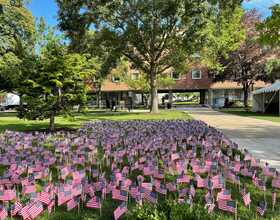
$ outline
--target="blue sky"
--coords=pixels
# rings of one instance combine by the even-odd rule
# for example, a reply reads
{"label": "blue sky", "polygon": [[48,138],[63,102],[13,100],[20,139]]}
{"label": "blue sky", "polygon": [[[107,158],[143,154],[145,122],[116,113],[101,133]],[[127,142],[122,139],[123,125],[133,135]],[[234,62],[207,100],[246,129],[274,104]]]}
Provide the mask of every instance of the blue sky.
{"label": "blue sky", "polygon": [[[53,26],[57,25],[57,14],[56,16],[57,11],[57,7],[55,1],[56,0],[32,0],[32,1],[28,6],[28,7],[32,12],[35,17],[40,18],[41,16],[45,18],[46,22],[49,26]],[[251,0],[243,3],[243,7],[246,9],[250,9],[255,8],[261,13],[263,17],[269,16],[270,12],[269,7],[270,7],[274,4],[279,3],[280,5],[280,0]]]}
{"label": "blue sky", "polygon": [[251,0],[243,3],[243,7],[246,9],[251,9],[255,8],[261,13],[262,17],[266,17],[271,15],[271,12],[269,8],[273,5],[278,3],[279,4],[280,4],[280,0]]}

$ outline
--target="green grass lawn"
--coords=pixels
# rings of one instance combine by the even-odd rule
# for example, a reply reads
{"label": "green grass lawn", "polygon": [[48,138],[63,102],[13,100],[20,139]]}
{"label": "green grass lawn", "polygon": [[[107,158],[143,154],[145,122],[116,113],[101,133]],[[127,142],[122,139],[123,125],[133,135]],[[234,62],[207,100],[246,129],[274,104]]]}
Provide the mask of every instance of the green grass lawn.
{"label": "green grass lawn", "polygon": [[[56,118],[56,128],[65,128],[72,129],[79,128],[81,124],[82,124],[88,121],[97,120],[163,120],[182,119],[186,119],[184,120],[190,119],[190,116],[186,113],[182,111],[168,110],[161,110],[159,114],[142,113],[136,112],[138,113],[130,112],[132,113],[126,112],[116,112],[94,111],[89,111],[85,113],[74,113],[72,117],[64,117],[60,116]],[[8,130],[23,131],[32,131],[46,129],[48,126],[48,120],[38,121],[31,121],[19,119],[16,117],[16,113],[4,112],[0,112],[0,131]]]}
{"label": "green grass lawn", "polygon": [[276,122],[280,123],[280,117],[277,115],[273,114],[269,114],[257,113],[249,111],[249,112],[246,111],[242,108],[231,108],[229,109],[222,109],[219,111],[226,113],[228,113],[240,116],[256,118],[257,119],[266,120],[274,122]]}

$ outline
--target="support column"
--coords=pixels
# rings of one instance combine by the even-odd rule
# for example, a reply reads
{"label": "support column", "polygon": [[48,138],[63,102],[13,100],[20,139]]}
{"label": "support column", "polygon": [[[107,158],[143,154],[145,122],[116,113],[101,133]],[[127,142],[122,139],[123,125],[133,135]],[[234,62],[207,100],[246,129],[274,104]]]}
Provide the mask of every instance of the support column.
{"label": "support column", "polygon": [[280,115],[280,89],[279,91],[279,117]]}
{"label": "support column", "polygon": [[205,90],[201,90],[200,93],[200,104],[205,104]]}
{"label": "support column", "polygon": [[262,113],[265,113],[265,93],[263,93],[262,96]]}
{"label": "support column", "polygon": [[169,108],[171,109],[172,108],[173,98],[173,94],[171,90],[169,90],[168,97]]}

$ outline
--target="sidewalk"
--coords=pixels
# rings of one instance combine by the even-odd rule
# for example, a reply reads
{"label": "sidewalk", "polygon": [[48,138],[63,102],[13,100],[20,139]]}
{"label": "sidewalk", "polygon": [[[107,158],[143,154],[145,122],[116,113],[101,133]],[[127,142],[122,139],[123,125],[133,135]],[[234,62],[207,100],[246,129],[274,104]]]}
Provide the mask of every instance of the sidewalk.
{"label": "sidewalk", "polygon": [[216,111],[206,108],[185,108],[179,110],[184,110],[188,112],[193,118],[197,120],[201,120],[214,127],[220,130],[239,145],[240,148],[245,148],[249,150],[249,151],[263,162],[266,161],[273,167],[280,169],[280,123],[278,123],[262,120],[252,118],[233,115]]}

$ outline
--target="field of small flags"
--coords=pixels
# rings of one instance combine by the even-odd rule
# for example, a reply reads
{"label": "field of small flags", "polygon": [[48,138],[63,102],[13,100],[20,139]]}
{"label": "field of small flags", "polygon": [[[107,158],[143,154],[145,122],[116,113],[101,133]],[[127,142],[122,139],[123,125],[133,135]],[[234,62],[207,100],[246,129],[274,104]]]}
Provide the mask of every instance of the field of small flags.
{"label": "field of small flags", "polygon": [[200,121],[192,120],[136,121],[98,121],[84,124],[78,131],[49,133],[38,132],[28,133],[6,131],[0,135],[0,220],[9,219],[59,219],[63,220],[80,219],[201,219],[280,219],[280,174],[268,164],[262,164],[247,151],[241,152],[236,144],[232,142],[220,132]]}

